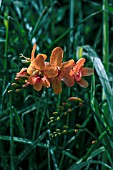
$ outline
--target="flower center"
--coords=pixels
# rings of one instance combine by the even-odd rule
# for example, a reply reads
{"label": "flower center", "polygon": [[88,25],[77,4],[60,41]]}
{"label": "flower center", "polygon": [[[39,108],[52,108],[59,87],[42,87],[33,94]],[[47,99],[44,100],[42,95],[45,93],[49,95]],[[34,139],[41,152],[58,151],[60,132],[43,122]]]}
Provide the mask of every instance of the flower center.
{"label": "flower center", "polygon": [[57,66],[58,71],[58,75],[56,76],[59,76],[61,72],[60,67]]}
{"label": "flower center", "polygon": [[37,71],[33,72],[33,75],[37,77],[42,78],[44,77],[44,75],[43,71],[35,70]]}
{"label": "flower center", "polygon": [[80,81],[82,76],[80,69],[76,74],[75,76],[75,80],[78,81]]}

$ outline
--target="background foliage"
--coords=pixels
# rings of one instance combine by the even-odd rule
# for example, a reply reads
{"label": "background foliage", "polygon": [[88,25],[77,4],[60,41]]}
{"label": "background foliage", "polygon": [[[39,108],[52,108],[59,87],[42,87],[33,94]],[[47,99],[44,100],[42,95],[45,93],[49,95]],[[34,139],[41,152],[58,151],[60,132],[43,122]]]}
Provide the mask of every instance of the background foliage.
{"label": "background foliage", "polygon": [[[113,128],[113,78],[113,54],[112,50],[113,24],[113,0],[81,0],[77,1],[73,0],[47,0],[22,0],[18,1],[14,0],[0,0],[0,57],[0,115],[0,169],[7,170],[21,170],[25,169],[32,170],[48,169],[63,170],[63,169],[74,170],[84,169],[87,170],[102,170],[113,169],[113,138],[112,134]],[[83,56],[87,59],[86,66],[95,68],[95,73],[92,77],[86,78],[89,83],[89,87],[84,89],[75,84],[74,88],[68,88],[63,83],[63,91],[61,95],[55,95],[52,89],[44,89],[40,92],[36,92],[30,87],[23,89],[18,93],[10,86],[14,82],[15,75],[23,67],[28,66],[21,62],[20,53],[30,58],[32,47],[35,42],[37,46],[36,54],[41,53],[47,53],[48,59],[53,48],[59,46],[64,50],[64,62],[72,58],[76,61]],[[69,103],[68,98],[72,96],[82,98],[82,103],[78,101]],[[12,89],[12,93],[7,92]]]}

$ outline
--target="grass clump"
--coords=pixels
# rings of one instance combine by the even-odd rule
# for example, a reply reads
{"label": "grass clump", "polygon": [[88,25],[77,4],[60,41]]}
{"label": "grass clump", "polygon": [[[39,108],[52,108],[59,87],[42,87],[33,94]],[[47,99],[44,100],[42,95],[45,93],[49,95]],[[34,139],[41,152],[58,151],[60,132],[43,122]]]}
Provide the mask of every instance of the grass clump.
{"label": "grass clump", "polygon": [[[112,23],[113,1],[92,1],[84,0],[76,1],[72,0],[54,1],[53,0],[47,1],[26,0],[18,1],[6,0],[0,2],[1,13],[0,16],[0,49],[1,53],[0,62],[0,131],[0,169],[7,170],[9,169],[14,170],[21,169],[36,170],[47,169],[64,170],[83,169],[87,170],[98,169],[102,170],[113,169],[113,138],[112,134],[113,128],[113,113],[112,74],[113,70],[112,63]],[[62,92],[59,84],[55,83],[53,79],[61,73],[53,69],[51,72],[57,75],[47,77],[46,84],[42,83],[43,88],[39,89],[33,83],[34,79],[30,79],[38,75],[41,80],[44,76],[45,70],[35,68],[36,73],[25,70],[20,73],[21,68],[29,68],[29,70],[35,67],[41,62],[52,62],[52,67],[56,62],[50,58],[52,50],[57,47],[63,52],[63,58],[62,62],[74,61],[71,68],[63,75]],[[83,67],[94,68],[94,74],[89,77],[84,77],[88,84],[82,83],[82,87],[89,84],[87,88],[80,87],[82,77],[84,80]],[[66,82],[67,74],[73,76],[75,83],[70,85],[71,78]],[[35,56],[39,55],[37,62],[33,62],[29,60]],[[75,74],[77,71],[78,61],[80,61],[79,74]],[[36,49],[32,51],[34,44],[37,44]],[[76,71],[72,75],[72,70],[75,66]],[[85,58],[86,62],[81,65],[81,63]],[[41,54],[45,54],[49,57],[45,60],[46,56]],[[27,59],[19,56],[27,56]],[[63,68],[57,63],[60,69]]]}

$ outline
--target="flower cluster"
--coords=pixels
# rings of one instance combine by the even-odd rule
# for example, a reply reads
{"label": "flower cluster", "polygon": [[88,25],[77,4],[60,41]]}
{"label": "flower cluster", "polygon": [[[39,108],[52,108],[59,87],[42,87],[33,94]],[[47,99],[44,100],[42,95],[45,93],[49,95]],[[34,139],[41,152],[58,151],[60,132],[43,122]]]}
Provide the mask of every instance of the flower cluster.
{"label": "flower cluster", "polygon": [[54,48],[51,54],[50,58],[50,62],[48,62],[46,61],[47,57],[45,54],[39,54],[35,57],[36,44],[34,44],[33,49],[31,53],[31,58],[28,58],[24,57],[28,63],[29,61],[30,63],[28,67],[29,68],[22,68],[19,73],[17,73],[15,80],[23,79],[24,81],[23,87],[25,87],[28,85],[32,85],[35,90],[38,91],[39,91],[44,87],[49,88],[51,84],[55,94],[60,94],[62,91],[62,80],[67,86],[71,87],[75,85],[74,84],[76,81],[80,86],[85,88],[88,87],[88,82],[81,77],[86,76],[93,75],[94,71],[92,68],[83,67],[86,60],[83,58],[79,59],[75,64],[75,61],[72,59],[66,62],[63,62],[63,57],[64,51],[59,47]]}

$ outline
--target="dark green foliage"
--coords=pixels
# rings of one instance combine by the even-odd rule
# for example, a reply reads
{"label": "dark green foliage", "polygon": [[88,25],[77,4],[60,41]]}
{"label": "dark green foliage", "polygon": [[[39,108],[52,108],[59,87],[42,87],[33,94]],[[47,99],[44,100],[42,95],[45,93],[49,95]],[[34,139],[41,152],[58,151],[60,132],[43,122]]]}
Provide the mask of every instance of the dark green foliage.
{"label": "dark green foliage", "polygon": [[[113,77],[113,54],[112,50],[113,28],[113,4],[112,0],[77,0],[79,1],[71,0],[31,0],[0,0],[0,57],[0,144],[0,170],[42,170],[46,169],[51,170],[98,170],[102,170],[113,169],[113,110]],[[14,81],[16,74],[23,67],[29,66],[21,62],[20,53],[27,57],[31,56],[32,47],[35,42],[37,46],[36,54],[41,53],[47,54],[48,60],[54,47],[60,46],[64,51],[64,62],[72,58],[76,61],[81,57],[85,57],[87,60],[84,66],[94,67],[95,71],[95,75],[85,78],[89,82],[89,86],[86,90],[76,85],[71,88],[66,87],[62,82],[63,90],[62,95],[54,95],[52,88],[44,89],[39,92],[34,91],[32,87],[23,88],[17,93],[11,85]],[[69,102],[68,98],[73,96],[81,98],[84,102]],[[8,90],[12,90],[12,93],[8,93]]]}

